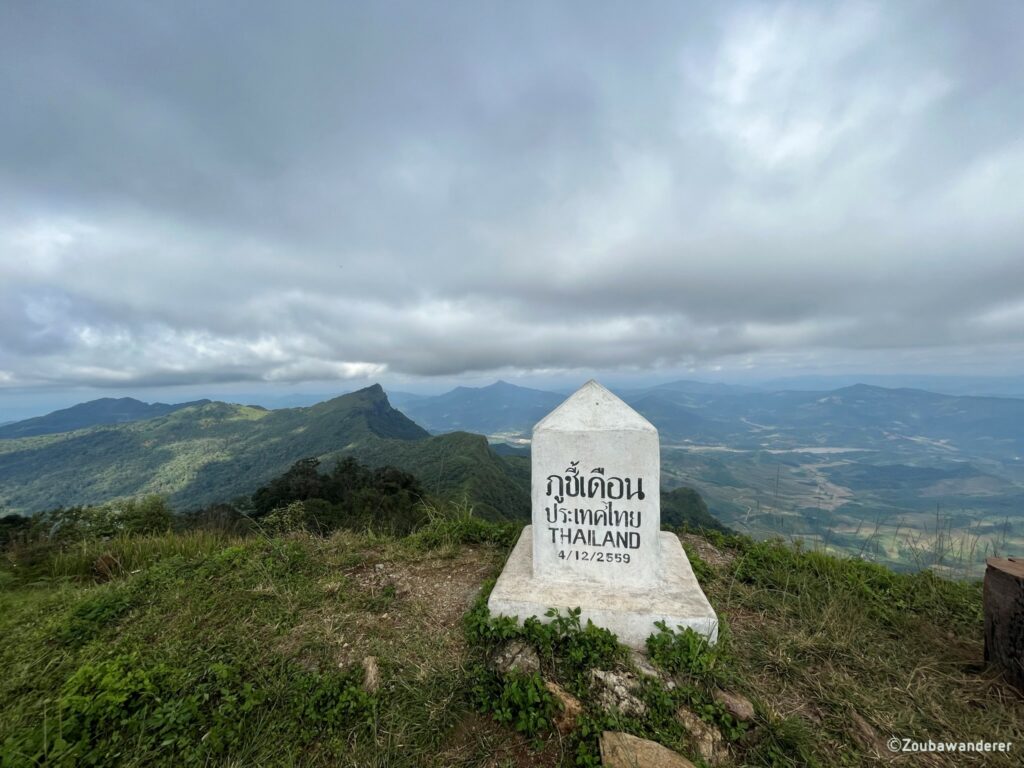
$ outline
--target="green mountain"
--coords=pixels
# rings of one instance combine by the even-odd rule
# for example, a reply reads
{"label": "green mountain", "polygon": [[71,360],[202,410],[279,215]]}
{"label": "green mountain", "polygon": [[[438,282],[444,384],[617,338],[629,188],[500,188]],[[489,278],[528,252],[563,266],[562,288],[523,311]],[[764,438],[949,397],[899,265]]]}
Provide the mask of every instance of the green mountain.
{"label": "green mountain", "polygon": [[692,529],[698,529],[718,531],[724,533],[734,532],[710,514],[706,503],[699,493],[692,488],[684,487],[679,487],[671,490],[663,490],[661,494],[661,521],[663,526],[686,526]]}
{"label": "green mountain", "polygon": [[0,440],[60,433],[94,426],[125,423],[163,416],[188,407],[205,404],[211,401],[205,400],[178,404],[146,403],[129,397],[119,398],[103,398],[79,404],[38,417],[12,422],[7,422],[0,426]]}
{"label": "green mountain", "polygon": [[464,496],[474,502],[477,511],[487,517],[528,518],[530,514],[529,473],[493,451],[484,436],[461,431],[417,441],[391,442],[365,446],[354,455],[371,466],[391,465],[416,475],[428,493]]}
{"label": "green mountain", "polygon": [[485,438],[463,433],[434,437],[391,406],[382,388],[377,385],[306,408],[270,411],[256,407],[208,401],[152,419],[43,436],[0,441],[0,508],[13,512],[32,512],[64,505],[97,503],[117,497],[154,493],[165,494],[176,509],[194,508],[254,491],[260,484],[283,473],[299,458],[315,456],[326,462],[349,454],[370,465],[392,464],[416,475],[431,493],[466,495],[480,513],[491,518],[528,516],[528,493],[515,470],[488,448]]}
{"label": "green mountain", "polygon": [[503,381],[499,381],[491,385],[479,388],[459,387],[439,396],[411,396],[402,394],[399,406],[405,413],[434,433],[463,430],[491,435],[510,433],[528,435],[536,423],[565,399],[565,395],[517,386]]}

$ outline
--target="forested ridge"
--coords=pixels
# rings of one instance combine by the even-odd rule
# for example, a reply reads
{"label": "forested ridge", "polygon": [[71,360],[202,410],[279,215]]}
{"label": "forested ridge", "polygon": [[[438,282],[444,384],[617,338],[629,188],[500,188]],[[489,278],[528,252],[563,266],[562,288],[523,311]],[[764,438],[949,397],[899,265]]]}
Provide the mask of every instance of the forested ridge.
{"label": "forested ridge", "polygon": [[0,441],[0,511],[26,514],[61,506],[102,503],[111,499],[156,493],[166,497],[175,509],[190,509],[244,495],[288,469],[298,459],[314,457],[328,464],[350,455],[372,466],[393,465],[416,475],[434,493],[468,495],[487,517],[526,517],[529,501],[516,472],[489,448],[485,438],[463,433],[433,437],[389,404],[383,389],[377,385],[309,407],[269,411],[259,407],[207,401],[152,419],[121,424],[100,426],[58,434]]}

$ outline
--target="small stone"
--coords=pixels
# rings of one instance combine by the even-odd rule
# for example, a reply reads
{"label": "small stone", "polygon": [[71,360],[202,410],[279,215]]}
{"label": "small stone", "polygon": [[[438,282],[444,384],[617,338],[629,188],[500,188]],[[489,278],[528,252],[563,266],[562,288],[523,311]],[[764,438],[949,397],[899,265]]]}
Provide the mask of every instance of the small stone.
{"label": "small stone", "polygon": [[537,652],[527,643],[520,641],[513,641],[500,648],[492,658],[492,665],[499,674],[506,675],[510,672],[515,671],[527,675],[538,673],[540,669],[540,661]]}
{"label": "small stone", "polygon": [[616,709],[623,714],[629,716],[641,716],[646,713],[647,707],[635,694],[639,690],[640,684],[636,676],[631,673],[599,670],[591,670],[591,678],[597,689],[596,700],[603,709]]}
{"label": "small stone", "polygon": [[737,721],[744,722],[753,720],[755,713],[752,703],[745,697],[741,695],[720,690],[716,690],[713,695],[715,701],[722,705],[730,715],[732,715]]}
{"label": "small stone", "polygon": [[604,731],[600,738],[600,749],[603,765],[607,768],[696,768],[692,762],[675,752],[655,742],[620,732]]}
{"label": "small stone", "polygon": [[688,732],[696,750],[702,759],[710,765],[714,766],[720,764],[728,759],[728,748],[719,730],[713,726],[705,722],[689,709],[682,707],[676,712],[676,718]]}
{"label": "small stone", "polygon": [[376,571],[382,571],[385,569],[385,565],[383,563],[379,563],[374,565],[374,567]]}
{"label": "small stone", "polygon": [[372,694],[378,692],[380,685],[380,673],[376,657],[372,656],[368,656],[364,658],[362,663],[364,671],[364,687],[367,692]]}
{"label": "small stone", "polygon": [[634,649],[630,649],[629,655],[631,663],[641,675],[661,681],[667,689],[671,690],[675,688],[675,684],[667,674],[653,665],[647,657],[647,656]]}
{"label": "small stone", "polygon": [[555,724],[558,731],[564,735],[573,730],[582,711],[582,703],[556,683],[551,681],[546,681],[545,685],[548,691],[554,696],[561,706],[561,711],[555,719]]}

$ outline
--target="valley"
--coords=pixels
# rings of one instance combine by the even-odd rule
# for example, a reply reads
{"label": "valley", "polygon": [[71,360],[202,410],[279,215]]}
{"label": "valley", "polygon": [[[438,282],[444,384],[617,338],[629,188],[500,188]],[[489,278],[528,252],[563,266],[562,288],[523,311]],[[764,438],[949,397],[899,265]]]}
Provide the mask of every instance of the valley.
{"label": "valley", "polygon": [[[1024,399],[943,395],[917,390],[856,385],[829,391],[771,391],[684,381],[618,393],[660,430],[663,488],[694,488],[706,502],[709,519],[696,504],[689,507],[689,520],[712,519],[756,538],[779,536],[833,552],[866,558],[900,569],[930,568],[956,576],[979,574],[986,557],[1024,548]],[[26,514],[65,505],[100,503],[113,498],[150,493],[164,494],[176,509],[189,510],[245,495],[301,458],[313,457],[330,462],[347,455],[373,466],[390,465],[415,474],[432,495],[465,497],[484,518],[526,520],[529,515],[529,449],[532,424],[560,403],[564,395],[498,382],[483,388],[459,387],[439,396],[387,393],[378,385],[307,407],[274,409],[206,401],[171,406],[108,398],[9,426],[0,436],[0,511]]]}
{"label": "valley", "polygon": [[[826,392],[794,391],[772,392],[696,382],[678,382],[643,390],[621,391],[619,395],[657,426],[662,437],[662,485],[695,487],[706,500],[711,514],[730,527],[758,538],[777,535],[835,552],[868,558],[898,568],[931,568],[954,575],[978,575],[986,558],[1024,546],[1024,400],[1005,398],[949,396],[917,390],[856,385]],[[473,391],[473,411],[490,397],[493,412],[502,413],[501,430],[487,432],[492,442],[528,448],[532,414],[523,388],[513,409],[498,405],[511,385],[502,383]],[[432,398],[419,398],[414,406],[420,423],[432,431],[443,432],[450,419],[467,429],[479,428],[468,409],[459,409],[455,390],[444,397],[443,407],[436,407]]]}

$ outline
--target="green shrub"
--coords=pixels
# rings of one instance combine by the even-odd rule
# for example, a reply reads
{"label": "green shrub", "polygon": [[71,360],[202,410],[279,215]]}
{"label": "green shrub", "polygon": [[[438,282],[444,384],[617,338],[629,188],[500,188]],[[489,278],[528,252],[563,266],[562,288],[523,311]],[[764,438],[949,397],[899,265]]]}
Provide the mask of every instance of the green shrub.
{"label": "green shrub", "polygon": [[487,601],[495,583],[493,578],[483,584],[480,594],[463,619],[464,626],[469,644],[487,652],[492,650],[503,642],[521,636],[523,631],[515,617],[500,616],[492,617],[488,608]]}
{"label": "green shrub", "polygon": [[[588,621],[585,626],[581,625],[579,608],[571,609],[564,615],[552,608],[545,613],[546,623],[532,616],[520,625],[515,617],[491,616],[487,606],[487,598],[493,586],[492,582],[484,585],[482,593],[464,619],[468,643],[485,655],[511,640],[521,640],[535,647],[541,654],[542,664],[567,684],[570,689],[582,694],[587,686],[588,672],[595,668],[607,668],[625,660],[626,650],[611,632]],[[515,725],[516,729],[531,735],[548,726],[556,705],[539,675],[526,676],[514,672],[501,679],[481,662],[475,669],[474,697],[480,710],[493,714],[497,721]]]}
{"label": "green shrub", "polygon": [[469,644],[490,651],[509,640],[520,639],[534,646],[564,674],[572,678],[578,678],[591,669],[609,666],[626,658],[626,650],[609,630],[596,626],[589,619],[585,626],[581,625],[581,609],[571,609],[564,615],[552,607],[544,614],[548,621],[544,622],[535,617],[528,618],[520,625],[517,618],[504,616],[492,617],[487,606],[487,597],[494,583],[489,582],[464,619]]}
{"label": "green shrub", "polygon": [[532,736],[549,729],[558,710],[557,701],[547,689],[542,678],[536,673],[528,675],[513,671],[500,678],[485,667],[477,666],[472,693],[479,710],[491,714],[497,722],[510,725],[525,735]]}
{"label": "green shrub", "polygon": [[672,674],[683,673],[698,676],[705,676],[713,670],[721,652],[721,644],[711,645],[707,638],[690,628],[678,627],[678,631],[670,629],[663,620],[654,623],[658,631],[647,638],[646,645],[651,661]]}
{"label": "green shrub", "polygon": [[131,609],[131,598],[125,590],[114,590],[103,588],[96,595],[79,603],[71,612],[59,635],[60,640],[66,644],[74,646],[82,645],[96,637],[104,628],[113,624]]}
{"label": "green shrub", "polygon": [[312,672],[305,672],[292,678],[289,684],[289,707],[292,723],[289,727],[298,729],[301,739],[311,741],[334,729],[372,724],[375,707],[375,698],[364,690],[359,684],[355,673],[324,675]]}
{"label": "green shrub", "polygon": [[305,503],[301,501],[294,501],[274,509],[262,518],[259,523],[266,534],[273,535],[305,530],[308,519]]}
{"label": "green shrub", "polygon": [[606,629],[595,625],[588,619],[585,626],[580,625],[581,608],[570,609],[564,615],[552,607],[544,615],[550,620],[545,623],[531,616],[523,624],[523,638],[543,651],[560,665],[564,674],[580,678],[591,669],[610,666],[626,657],[626,652],[613,633]]}

